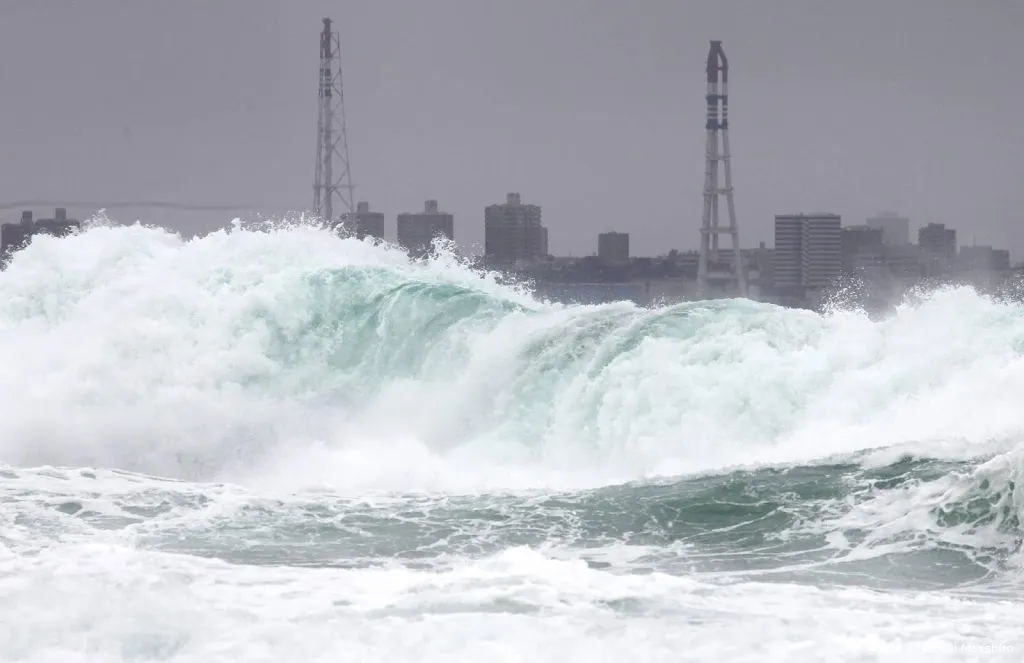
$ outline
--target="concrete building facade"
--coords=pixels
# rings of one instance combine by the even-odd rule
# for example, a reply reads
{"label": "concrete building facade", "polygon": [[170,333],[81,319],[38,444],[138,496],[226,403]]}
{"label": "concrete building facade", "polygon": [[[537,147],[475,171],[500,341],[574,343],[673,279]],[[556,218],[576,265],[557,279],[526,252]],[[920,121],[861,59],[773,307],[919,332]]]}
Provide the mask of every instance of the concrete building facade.
{"label": "concrete building facade", "polygon": [[884,230],[866,225],[850,226],[841,229],[842,253],[842,268],[844,272],[856,272],[865,267],[882,265],[883,260]]}
{"label": "concrete building facade", "polygon": [[802,287],[802,264],[801,260],[802,242],[802,218],[795,216],[776,216],[774,233],[775,245],[773,256],[773,286],[782,289],[794,289]]}
{"label": "concrete building facade", "polygon": [[815,214],[811,215],[779,215],[775,218],[774,284],[777,289],[788,290],[819,290],[831,284],[842,273],[842,243],[841,216],[833,214]]}
{"label": "concrete building facade", "polygon": [[824,288],[832,283],[842,274],[842,236],[840,215],[811,215],[805,218],[802,230],[802,248],[801,252],[803,287],[814,290]]}
{"label": "concrete building facade", "polygon": [[[357,211],[343,214],[340,220],[340,225],[343,229],[343,233],[361,239],[368,237],[384,240],[384,213],[371,211],[368,202],[357,202]],[[334,229],[340,229],[337,224]]]}
{"label": "concrete building facade", "polygon": [[866,220],[867,227],[882,231],[882,242],[888,246],[901,246],[910,244],[910,218],[900,216],[892,212],[883,212]]}
{"label": "concrete building facade", "polygon": [[0,228],[0,267],[5,266],[9,261],[15,252],[28,245],[33,235],[44,234],[59,237],[63,237],[70,234],[81,225],[78,220],[68,218],[66,208],[56,208],[54,218],[34,220],[33,212],[29,210],[22,211],[19,223],[13,224],[3,224]]}
{"label": "concrete building facade", "polygon": [[918,230],[918,243],[919,247],[934,257],[949,259],[955,258],[957,251],[956,229],[946,228],[944,224],[930,223]]}
{"label": "concrete building facade", "polygon": [[520,193],[508,193],[505,204],[491,205],[485,208],[485,258],[490,263],[506,265],[534,262],[548,256],[548,233],[542,222],[541,209],[538,205],[522,204]]}
{"label": "concrete building facade", "polygon": [[421,258],[429,254],[432,246],[433,240],[439,236],[454,241],[454,218],[452,214],[439,211],[438,202],[434,200],[426,200],[423,212],[399,214],[397,218],[397,242],[414,258]]}
{"label": "concrete building facade", "polygon": [[611,265],[617,265],[628,264],[630,258],[629,241],[629,233],[613,232],[600,233],[598,236],[598,257],[603,263]]}
{"label": "concrete building facade", "polygon": [[996,249],[988,245],[961,246],[959,254],[959,263],[961,268],[967,271],[983,271],[1006,272],[1010,270],[1010,258],[1009,251],[1004,249]]}

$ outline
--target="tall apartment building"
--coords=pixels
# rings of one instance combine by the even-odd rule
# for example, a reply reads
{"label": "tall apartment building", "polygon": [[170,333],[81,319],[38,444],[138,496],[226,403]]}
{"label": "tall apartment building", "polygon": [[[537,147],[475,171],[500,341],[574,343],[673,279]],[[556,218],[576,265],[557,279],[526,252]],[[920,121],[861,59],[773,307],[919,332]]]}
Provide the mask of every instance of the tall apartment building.
{"label": "tall apartment building", "polygon": [[918,243],[920,248],[935,257],[953,259],[957,252],[956,229],[946,228],[944,224],[930,223],[918,230]]}
{"label": "tall apartment building", "polygon": [[519,262],[533,262],[548,255],[548,232],[541,222],[541,209],[538,205],[522,204],[520,193],[508,193],[506,203],[491,205],[485,208],[485,258],[491,263],[510,265]]}
{"label": "tall apartment building", "polygon": [[413,258],[421,258],[429,254],[434,238],[441,236],[454,241],[454,218],[452,214],[439,211],[437,200],[426,200],[423,212],[399,214],[397,218],[397,241]]}
{"label": "tall apartment building", "polygon": [[888,274],[897,279],[913,281],[926,275],[926,260],[924,260],[923,252],[917,245],[909,244],[900,246],[888,245],[883,247],[883,259],[885,268]]}
{"label": "tall apartment building", "polygon": [[801,259],[803,219],[798,216],[777,216],[775,217],[774,240],[775,245],[773,257],[773,285],[780,289],[796,289],[802,287],[802,263]]}
{"label": "tall apartment building", "polygon": [[900,216],[892,212],[882,212],[877,215],[866,220],[866,226],[882,231],[882,243],[888,246],[901,246],[910,244],[909,218]]}
{"label": "tall apartment building", "polygon": [[774,282],[776,288],[790,290],[818,290],[825,287],[842,274],[842,245],[841,216],[833,214],[814,214],[810,215],[776,215],[775,220]]}
{"label": "tall apartment building", "polygon": [[[346,234],[353,235],[359,239],[370,237],[384,239],[384,214],[380,212],[372,212],[368,202],[358,202],[356,211],[342,214],[340,220]],[[334,229],[339,229],[337,224]]]}
{"label": "tall apartment building", "polygon": [[598,234],[598,257],[601,262],[610,265],[617,265],[628,264],[630,256],[629,243],[629,233],[611,232],[607,232]]}
{"label": "tall apartment building", "polygon": [[849,226],[841,229],[842,255],[842,269],[847,272],[855,272],[862,268],[878,266],[883,263],[884,230],[880,228],[874,228],[867,225]]}

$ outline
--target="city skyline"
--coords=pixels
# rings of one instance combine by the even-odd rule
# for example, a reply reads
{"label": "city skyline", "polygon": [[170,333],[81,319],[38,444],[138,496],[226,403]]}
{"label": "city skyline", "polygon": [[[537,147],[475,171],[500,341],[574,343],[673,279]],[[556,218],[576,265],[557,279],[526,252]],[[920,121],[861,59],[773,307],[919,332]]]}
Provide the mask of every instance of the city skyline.
{"label": "city skyline", "polygon": [[[437,199],[427,199],[421,209],[389,215],[371,208],[369,201],[357,201],[355,211],[342,213],[330,226],[345,235],[359,239],[377,238],[407,250],[414,259],[425,256],[434,237],[452,239],[458,247],[457,223],[453,214],[439,210]],[[864,220],[843,220],[841,229],[872,229],[878,231],[881,244],[896,247],[920,245],[920,233],[933,228],[946,228],[946,224],[932,222],[914,223],[911,219],[889,210],[884,210]],[[530,260],[542,260],[544,255],[555,258],[598,256],[602,241],[620,236],[626,248],[625,256],[629,258],[663,257],[673,252],[699,254],[699,246],[686,248],[663,246],[658,253],[638,254],[629,249],[631,232],[622,230],[606,230],[590,236],[593,246],[580,252],[561,254],[532,250]],[[767,247],[774,249],[779,248],[779,218],[816,217],[842,219],[842,214],[818,211],[775,214],[773,235],[767,240],[758,240],[757,245],[740,247],[744,252]],[[42,212],[43,216],[52,209],[44,206],[52,203],[39,203],[26,206],[16,212],[13,206],[6,210],[9,217],[0,217],[0,225],[18,226],[27,215],[30,219]],[[987,248],[1012,254],[1011,250],[999,245],[979,242],[973,237],[967,242],[954,226],[949,226],[953,238],[950,245],[953,255],[970,248]],[[520,205],[521,193],[507,193],[505,202],[495,202],[487,205],[478,221],[484,229],[485,241],[487,236],[488,215],[492,209]],[[56,203],[57,216],[68,213],[64,203]],[[466,255],[485,257],[486,240],[476,253]],[[523,207],[536,208],[539,215],[543,204],[522,203]],[[538,246],[547,246],[547,229],[544,225],[544,240]],[[724,255],[732,255],[732,247],[719,250]],[[1012,265],[1024,265],[1024,260],[1010,261]],[[896,239],[892,235],[894,221],[896,225]],[[621,255],[621,246],[613,251]]]}
{"label": "city skyline", "polygon": [[[218,204],[231,201],[308,206],[315,134],[316,39],[321,16],[334,15],[341,35],[356,196],[392,219],[434,198],[446,201],[460,245],[483,248],[483,209],[513,189],[543,206],[553,254],[590,254],[601,231],[629,232],[635,255],[696,248],[699,237],[704,105],[704,60],[709,39],[723,39],[730,53],[734,168],[743,247],[771,241],[775,214],[829,209],[854,222],[892,208],[921,226],[933,221],[960,229],[961,244],[992,244],[1022,255],[1022,191],[1013,185],[1024,165],[1024,139],[1009,131],[1020,91],[996,82],[1010,79],[1020,46],[1011,37],[1024,16],[1020,6],[994,1],[975,7],[935,2],[927,13],[878,2],[826,9],[793,0],[764,9],[695,2],[685,9],[652,1],[642,13],[609,3],[546,5],[530,1],[482,10],[478,5],[448,1],[436,5],[300,2],[285,11],[275,3],[192,4],[145,9],[109,2],[110,12],[69,7],[9,6],[2,9],[0,52],[9,103],[0,113],[0,138],[7,149],[0,178],[0,199],[149,198]],[[231,213],[173,214],[156,210],[141,217],[188,233],[227,223]],[[151,58],[124,59],[125,52],[149,52]],[[988,173],[975,169],[977,161],[996,164]],[[132,222],[131,213],[111,212],[119,220]],[[53,59],[32,44],[46,43]],[[992,193],[978,202],[975,189]]]}

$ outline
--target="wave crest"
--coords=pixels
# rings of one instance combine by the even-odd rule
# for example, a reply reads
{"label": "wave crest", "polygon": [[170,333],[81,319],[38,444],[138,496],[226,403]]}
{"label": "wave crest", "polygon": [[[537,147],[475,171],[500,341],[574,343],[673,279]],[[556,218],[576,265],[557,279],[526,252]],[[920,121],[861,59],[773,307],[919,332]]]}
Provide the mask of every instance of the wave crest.
{"label": "wave crest", "polygon": [[958,288],[939,292],[881,322],[853,313],[816,314],[745,301],[694,302],[647,310],[624,303],[595,306],[553,306],[465,266],[446,252],[418,263],[392,247],[336,237],[319,228],[296,225],[258,230],[233,229],[190,241],[154,228],[95,226],[69,239],[37,239],[0,274],[0,339],[6,354],[0,385],[0,460],[8,463],[116,467],[167,476],[200,477],[291,472],[300,480],[360,486],[606,482],[664,473],[709,471],[737,464],[790,462],[927,439],[962,439],[964,446],[1019,436],[1024,420],[1017,396],[1024,388],[1024,310]]}

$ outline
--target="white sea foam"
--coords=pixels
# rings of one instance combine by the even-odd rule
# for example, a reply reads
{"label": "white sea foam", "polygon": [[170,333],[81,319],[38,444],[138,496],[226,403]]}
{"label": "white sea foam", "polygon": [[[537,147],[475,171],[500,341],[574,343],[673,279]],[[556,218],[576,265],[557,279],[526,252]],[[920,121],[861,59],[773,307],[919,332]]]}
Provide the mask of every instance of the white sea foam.
{"label": "white sea foam", "polygon": [[1019,660],[1024,628],[1024,614],[1016,604],[850,589],[826,589],[784,584],[711,585],[670,575],[623,576],[590,569],[581,562],[555,561],[525,549],[511,549],[489,559],[463,562],[445,573],[397,568],[348,570],[245,567],[114,546],[84,544],[64,547],[31,558],[5,559],[0,581],[0,653],[4,660],[37,662],[190,661],[325,661],[616,661],[634,657],[650,662],[689,660],[782,661],[872,660],[897,661]]}
{"label": "white sea foam", "polygon": [[967,455],[973,446],[1020,439],[1024,418],[1018,395],[1024,392],[1024,311],[963,289],[943,291],[881,323],[845,313],[826,316],[750,303],[691,304],[649,311],[622,304],[593,307],[548,306],[482,277],[449,258],[413,264],[399,251],[305,227],[258,232],[234,230],[187,242],[154,228],[98,227],[66,240],[39,239],[0,274],[0,336],[6,357],[0,383],[0,458],[11,464],[116,467],[169,476],[329,484],[340,490],[594,485],[657,474],[706,471],[735,464],[786,463],[906,443],[956,441]]}
{"label": "white sea foam", "polygon": [[[158,229],[98,225],[72,238],[37,238],[0,278],[0,660],[57,663],[132,661],[310,661],[893,660],[1020,660],[1024,615],[1018,603],[936,594],[739,581],[723,584],[724,574],[622,573],[647,548],[606,541],[599,553],[613,568],[590,568],[575,548],[515,548],[476,557],[452,550],[428,565],[380,557],[378,567],[326,568],[240,564],[146,547],[157,532],[184,538],[245,514],[255,504],[279,504],[262,528],[318,495],[404,502],[386,492],[446,494],[575,489],[678,473],[720,473],[737,466],[796,465],[817,459],[849,460],[877,470],[905,456],[956,460],[995,456],[984,465],[884,489],[800,529],[838,539],[846,528],[873,532],[847,554],[867,559],[911,531],[953,544],[983,545],[1019,514],[1024,420],[1024,309],[959,289],[940,291],[878,323],[850,312],[823,316],[748,302],[693,303],[648,311],[625,304],[592,307],[552,306],[471,271],[449,256],[417,264],[396,250],[298,225],[258,232],[238,229],[187,242]],[[937,508],[953,507],[985,490],[1007,510],[983,528],[937,527]],[[215,556],[218,540],[190,543]],[[160,517],[138,516],[140,508],[162,510]],[[685,558],[688,547],[659,551]]]}

